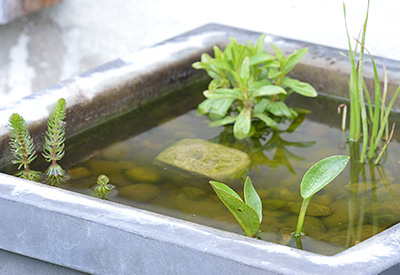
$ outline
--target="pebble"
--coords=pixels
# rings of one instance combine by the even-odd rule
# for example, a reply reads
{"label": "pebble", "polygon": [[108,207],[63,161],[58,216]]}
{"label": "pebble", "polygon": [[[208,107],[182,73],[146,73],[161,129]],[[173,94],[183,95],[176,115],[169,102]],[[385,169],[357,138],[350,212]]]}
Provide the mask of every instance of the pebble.
{"label": "pebble", "polygon": [[125,171],[125,174],[127,178],[133,181],[140,182],[157,182],[160,178],[160,177],[155,169],[153,168],[143,166],[139,166]]}
{"label": "pebble", "polygon": [[154,198],[158,196],[161,192],[159,188],[152,184],[144,183],[137,183],[139,184],[134,184],[126,186],[119,188],[119,194],[124,197],[126,197],[133,200],[141,202],[147,202]]}

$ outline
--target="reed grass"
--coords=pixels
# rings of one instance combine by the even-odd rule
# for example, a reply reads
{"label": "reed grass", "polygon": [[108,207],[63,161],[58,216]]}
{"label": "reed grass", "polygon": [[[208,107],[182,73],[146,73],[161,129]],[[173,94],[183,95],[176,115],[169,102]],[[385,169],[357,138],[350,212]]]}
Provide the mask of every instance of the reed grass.
{"label": "reed grass", "polygon": [[[387,94],[387,73],[384,66],[384,87],[381,93],[380,82],[377,67],[374,59],[372,55],[365,46],[365,39],[367,27],[370,1],[368,0],[367,11],[363,27],[357,39],[355,39],[356,43],[353,51],[347,24],[347,20],[345,4],[343,4],[344,17],[349,49],[349,57],[351,64],[351,70],[349,86],[350,100],[350,115],[349,138],[349,142],[358,144],[361,143],[362,147],[359,159],[360,163],[366,160],[373,161],[374,157],[378,156],[373,164],[377,164],[383,152],[387,147],[393,133],[394,125],[392,131],[389,135],[389,124],[388,120],[391,109],[400,91],[400,86],[396,91],[387,107],[385,105]],[[364,60],[364,55],[365,51],[371,59],[374,73],[374,103],[371,99],[363,78]],[[386,142],[382,147],[381,142],[385,133]],[[377,152],[381,146],[383,150],[378,154]],[[358,62],[355,61],[358,53]]]}

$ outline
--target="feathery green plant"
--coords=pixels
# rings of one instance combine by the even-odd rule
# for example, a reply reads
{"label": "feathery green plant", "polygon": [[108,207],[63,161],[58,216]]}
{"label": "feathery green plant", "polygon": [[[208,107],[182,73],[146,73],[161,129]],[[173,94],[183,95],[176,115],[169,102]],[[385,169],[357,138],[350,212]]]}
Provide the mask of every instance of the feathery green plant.
{"label": "feathery green plant", "polygon": [[50,115],[48,121],[44,147],[43,148],[43,156],[47,162],[51,163],[45,173],[49,185],[57,186],[64,182],[66,178],[66,173],[64,169],[57,163],[65,154],[64,147],[66,124],[64,120],[66,116],[66,104],[65,99],[61,98],[57,102],[53,108]]}
{"label": "feathery green plant", "polygon": [[37,157],[35,154],[35,147],[32,139],[30,135],[28,130],[27,125],[23,117],[16,113],[13,113],[9,119],[10,135],[10,144],[11,148],[14,158],[12,161],[13,164],[19,164],[18,169],[21,169],[22,166],[24,170],[18,172],[16,175],[22,178],[34,181],[38,181],[41,177],[41,173],[37,171],[31,170],[29,166],[33,160]]}
{"label": "feathery green plant", "polygon": [[105,175],[100,175],[97,180],[97,184],[94,188],[93,192],[94,194],[95,195],[101,199],[106,199],[105,196],[110,193],[110,192],[112,188],[110,184],[108,184],[109,182],[109,178]]}

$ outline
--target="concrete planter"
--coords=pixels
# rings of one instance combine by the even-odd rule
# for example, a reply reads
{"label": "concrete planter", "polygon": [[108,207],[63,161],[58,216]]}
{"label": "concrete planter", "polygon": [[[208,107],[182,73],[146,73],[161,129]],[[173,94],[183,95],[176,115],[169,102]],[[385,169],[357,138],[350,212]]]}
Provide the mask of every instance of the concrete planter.
{"label": "concrete planter", "polygon": [[[84,272],[98,274],[326,274],[397,274],[400,270],[400,225],[395,226],[335,256],[323,256],[218,230],[114,203],[0,174],[0,202],[2,221],[0,228],[0,262],[9,261],[7,265],[0,264],[0,272],[6,274],[21,274],[41,270],[41,274],[54,274],[55,269],[60,274]],[[50,108],[58,98],[65,97],[68,105],[68,136],[72,137],[81,132],[129,110],[139,109],[147,102],[170,95],[174,90],[205,81],[205,74],[191,69],[191,64],[199,58],[202,52],[211,51],[214,43],[224,47],[232,35],[241,42],[248,40],[253,42],[261,34],[217,25],[208,25],[117,60],[88,72],[78,77],[62,82],[0,110],[0,151],[8,152],[7,120],[13,112],[18,112],[28,120],[32,135],[40,140]],[[309,53],[295,69],[292,75],[299,79],[310,82],[322,92],[329,92],[339,96],[347,96],[347,79],[350,68],[347,60],[343,60],[337,49],[308,44]],[[286,52],[302,47],[304,43],[269,35],[265,44],[274,43]],[[399,62],[384,60],[389,72],[389,88],[392,93],[400,81]],[[10,156],[4,152],[0,165],[7,163]],[[367,78],[373,76],[367,66]]]}

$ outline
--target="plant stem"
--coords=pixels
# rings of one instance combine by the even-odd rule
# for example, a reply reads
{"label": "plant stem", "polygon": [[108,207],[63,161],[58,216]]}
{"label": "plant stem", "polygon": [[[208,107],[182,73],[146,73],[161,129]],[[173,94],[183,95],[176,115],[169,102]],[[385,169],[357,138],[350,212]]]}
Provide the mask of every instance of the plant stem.
{"label": "plant stem", "polygon": [[305,213],[306,215],[307,208],[311,199],[312,198],[306,198],[308,199],[303,199],[298,219],[296,230],[294,236],[296,239],[301,237],[301,235],[305,218]]}

